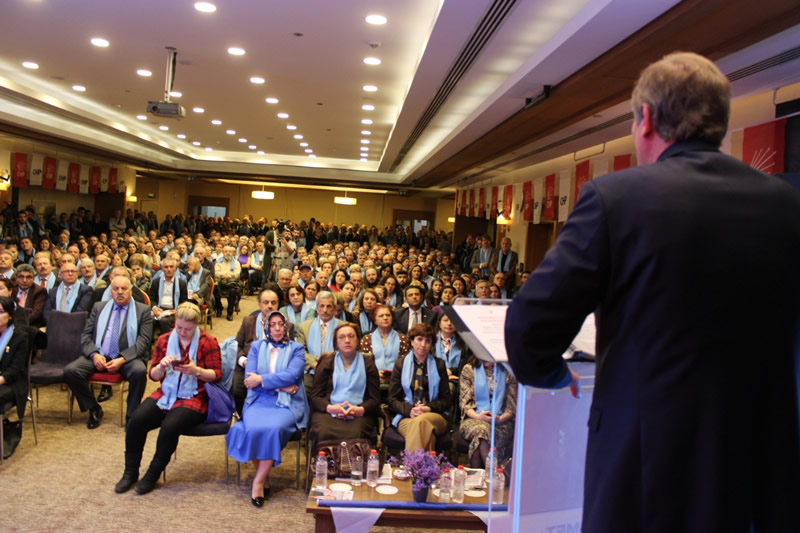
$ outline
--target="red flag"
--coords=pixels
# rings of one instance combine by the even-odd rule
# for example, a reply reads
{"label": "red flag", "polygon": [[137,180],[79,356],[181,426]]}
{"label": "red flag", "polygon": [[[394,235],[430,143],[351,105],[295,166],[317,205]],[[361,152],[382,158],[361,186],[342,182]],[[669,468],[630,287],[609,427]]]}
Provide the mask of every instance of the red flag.
{"label": "red flag", "polygon": [[627,154],[614,157],[613,170],[618,171],[626,169],[631,167],[631,162],[632,154]]}
{"label": "red flag", "polygon": [[80,164],[76,163],[70,163],[68,169],[67,192],[77,193],[79,192],[80,172]]}
{"label": "red flag", "polygon": [[590,178],[589,173],[589,168],[590,162],[591,161],[587,160],[576,165],[575,196],[575,203],[579,197],[580,191],[584,185],[588,182]]}
{"label": "red flag", "polygon": [[492,187],[491,204],[491,209],[490,218],[497,218],[498,190],[498,186]]}
{"label": "red flag", "polygon": [[513,198],[513,185],[505,185],[504,204],[504,217],[510,220],[513,216],[514,209]]}
{"label": "red flag", "polygon": [[523,184],[523,220],[528,221],[532,221],[533,215],[532,187],[534,185],[529,181],[524,183]]}
{"label": "red flag", "polygon": [[12,154],[12,183],[14,188],[24,188],[28,186],[28,153],[14,152]]}
{"label": "red flag", "polygon": [[479,200],[478,213],[478,217],[485,218],[485,188],[481,187],[479,190]]}
{"label": "red flag", "polygon": [[44,188],[51,189],[55,188],[57,173],[57,160],[52,157],[44,157],[42,187]]}
{"label": "red flag", "polygon": [[101,171],[100,167],[95,166],[90,168],[90,186],[89,186],[91,194],[96,194],[100,192],[100,177]]}
{"label": "red flag", "polygon": [[474,211],[475,197],[475,193],[474,189],[470,189],[469,192],[469,205],[467,213],[467,215],[471,217],[475,216]]}
{"label": "red flag", "polygon": [[555,174],[552,174],[545,177],[545,204],[543,212],[543,218],[546,220],[553,220],[554,216],[555,202]]}
{"label": "red flag", "polygon": [[744,129],[742,153],[743,161],[752,167],[763,172],[770,174],[784,172],[785,134],[787,118],[778,120]]}
{"label": "red flag", "polygon": [[117,193],[117,168],[111,168],[109,171],[109,178],[108,193]]}

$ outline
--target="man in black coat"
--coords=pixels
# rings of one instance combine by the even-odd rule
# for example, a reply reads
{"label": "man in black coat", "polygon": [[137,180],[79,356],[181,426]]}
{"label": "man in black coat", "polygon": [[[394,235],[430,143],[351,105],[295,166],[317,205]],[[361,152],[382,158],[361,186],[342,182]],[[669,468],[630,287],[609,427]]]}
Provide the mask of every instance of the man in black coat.
{"label": "man in black coat", "polygon": [[409,305],[396,310],[393,323],[393,328],[399,332],[405,334],[415,325],[421,323],[425,323],[435,327],[438,313],[422,306],[423,298],[423,294],[421,288],[415,285],[410,285],[405,290],[405,302]]}
{"label": "man in black coat", "polygon": [[633,136],[639,167],[598,178],[584,185],[576,205],[554,245],[511,303],[505,326],[506,349],[515,374],[521,383],[548,388],[580,385],[561,357],[589,313],[597,311],[597,369],[590,415],[584,491],[583,532],[771,532],[796,530],[795,509],[800,497],[800,444],[798,440],[798,325],[800,321],[800,195],[788,185],[718,151],[727,128],[730,88],[727,79],[711,62],[695,54],[683,53],[669,55],[644,70],[633,93]]}

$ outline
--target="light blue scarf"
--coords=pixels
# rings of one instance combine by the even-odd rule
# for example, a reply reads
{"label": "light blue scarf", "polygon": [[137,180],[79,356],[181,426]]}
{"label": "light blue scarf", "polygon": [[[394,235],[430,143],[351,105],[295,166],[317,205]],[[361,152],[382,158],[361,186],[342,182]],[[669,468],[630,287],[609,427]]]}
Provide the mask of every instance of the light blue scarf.
{"label": "light blue scarf", "polygon": [[391,298],[387,298],[387,299],[386,303],[392,307],[392,308],[396,307],[397,299],[397,295],[396,293],[392,293]]}
{"label": "light blue scarf", "polygon": [[[230,261],[230,272],[233,272],[235,269],[236,264],[238,264],[239,263],[236,257],[232,257]],[[224,257],[223,255],[223,260],[219,262],[224,262]]]}
{"label": "light blue scarf", "polygon": [[[501,272],[505,273],[509,271],[508,270],[504,270],[503,271],[502,266],[504,254],[501,249],[498,253],[498,259],[496,269],[497,272]],[[510,262],[510,253],[509,251],[509,256],[506,263]]]}
{"label": "light blue scarf", "polygon": [[359,314],[359,320],[361,328],[362,335],[365,335],[374,331],[376,326],[370,321],[369,317],[365,311],[361,311]]}
{"label": "light blue scarf", "polygon": [[251,259],[253,259],[256,266],[261,266],[263,263],[264,252],[258,253],[260,252],[256,251],[251,254]]}
{"label": "light blue scarf", "polygon": [[[274,346],[279,349],[278,355],[275,367],[275,373],[281,372],[287,368],[296,343],[290,341],[284,344],[271,344],[268,339],[259,341],[258,352],[257,371],[259,375],[269,375],[269,347]],[[277,406],[290,409],[294,416],[298,428],[306,427],[307,420],[307,403],[305,389],[301,381],[294,396],[296,400],[292,402],[293,396],[283,391],[278,391],[276,403]],[[251,404],[263,388],[248,389],[245,405]]]}
{"label": "light blue scarf", "polygon": [[264,318],[262,313],[258,313],[255,326],[255,334],[256,340],[261,340],[265,338],[265,331]]}
{"label": "light blue scarf", "polygon": [[310,328],[307,341],[307,351],[318,358],[321,354],[329,351],[333,351],[333,335],[335,328],[339,325],[339,320],[334,317],[328,323],[324,345],[321,347],[322,342],[321,333],[321,322],[319,318],[315,319]]}
{"label": "light blue scarf", "polygon": [[[176,274],[173,278],[173,302],[172,309],[177,309],[180,301],[180,291],[179,278]],[[155,305],[160,306],[160,303],[163,296],[163,290],[165,282],[164,275],[159,279],[158,294],[158,301]]]}
{"label": "light blue scarf", "polygon": [[[70,312],[76,301],[80,290],[80,284],[75,282],[71,287],[67,296],[65,306],[65,311]],[[65,288],[64,282],[57,287],[56,298],[55,302],[57,310],[60,310],[61,302]]]}
{"label": "light blue scarf", "polygon": [[295,325],[295,327],[299,327],[299,324],[307,320],[315,317],[315,311],[304,301],[298,314],[295,310],[292,305],[288,305],[281,308],[281,312],[287,317],[288,321]]}
{"label": "light blue scarf", "polygon": [[350,311],[352,313],[354,309],[357,302],[355,296],[348,305],[348,311]]}
{"label": "light blue scarf", "polygon": [[[496,415],[501,414],[505,395],[506,381],[506,372],[502,365],[494,365],[494,394],[490,394],[489,380],[483,364],[478,364],[478,366],[474,371],[474,394],[476,402],[477,411],[480,413],[490,411]],[[493,398],[490,405],[490,396]]]}
{"label": "light blue scarf", "polygon": [[435,348],[437,357],[445,361],[447,368],[452,369],[458,368],[462,353],[456,342],[456,337],[454,334],[451,339],[450,351],[448,355],[445,354],[442,337],[438,335]]}
{"label": "light blue scarf", "polygon": [[32,224],[26,220],[25,226],[21,226],[17,223],[19,230],[19,236],[18,234],[19,239],[28,238],[32,239],[34,236],[34,230]]}
{"label": "light blue scarf", "polygon": [[330,404],[338,404],[346,401],[352,405],[362,405],[366,389],[366,373],[363,355],[357,351],[354,361],[346,371],[341,354],[337,351],[334,359],[333,388],[330,397]]}
{"label": "light blue scarf", "polygon": [[88,282],[84,279],[82,280],[84,285],[94,288],[98,279],[96,273],[95,273],[91,279]]}
{"label": "light blue scarf", "polygon": [[6,353],[8,344],[14,332],[14,326],[10,325],[6,330],[0,337],[0,360],[1,362],[5,353]]}
{"label": "light blue scarf", "polygon": [[[411,388],[415,366],[414,361],[415,357],[412,349],[405,357],[402,368],[401,383],[404,393],[404,401],[413,405],[413,394]],[[435,400],[438,394],[440,379],[436,365],[435,358],[429,354],[426,360],[426,369],[428,380],[428,395],[429,401]],[[392,419],[392,426],[397,427],[399,422],[404,417],[399,413]]]}
{"label": "light blue scarf", "polygon": [[[55,274],[51,272],[48,276],[45,287],[48,291],[53,288],[56,282]],[[34,282],[36,285],[40,285],[41,279],[38,273],[34,278]]]}
{"label": "light blue scarf", "polygon": [[[113,309],[116,304],[113,302],[109,302],[104,306],[99,315],[96,327],[95,338],[95,345],[98,351],[102,354],[102,341],[108,327],[108,323]],[[126,336],[129,348],[135,346],[138,333],[138,319],[134,301],[132,299],[128,305],[126,327]]]}
{"label": "light blue scarf", "polygon": [[[161,387],[163,395],[157,402],[158,407],[164,410],[169,410],[178,398],[185,399],[189,399],[197,395],[198,389],[197,377],[183,374],[170,365],[167,369]],[[176,356],[179,361],[182,357],[179,338],[177,332],[173,329],[169,337],[165,356],[171,355]],[[196,327],[195,328],[189,348],[189,356],[193,363],[197,364],[197,356],[200,333],[200,328]]]}
{"label": "light blue scarf", "polygon": [[399,355],[400,343],[400,338],[398,332],[392,329],[387,338],[386,346],[383,345],[380,330],[376,329],[371,334],[371,342],[373,355],[377,369],[380,371],[393,370],[394,364]]}
{"label": "light blue scarf", "polygon": [[203,271],[202,266],[199,271],[191,275],[187,284],[187,289],[192,291],[193,294],[198,293],[200,286],[200,281],[202,277]]}
{"label": "light blue scarf", "polygon": [[111,298],[111,285],[110,282],[104,291],[102,297],[101,296],[101,301],[109,301]]}

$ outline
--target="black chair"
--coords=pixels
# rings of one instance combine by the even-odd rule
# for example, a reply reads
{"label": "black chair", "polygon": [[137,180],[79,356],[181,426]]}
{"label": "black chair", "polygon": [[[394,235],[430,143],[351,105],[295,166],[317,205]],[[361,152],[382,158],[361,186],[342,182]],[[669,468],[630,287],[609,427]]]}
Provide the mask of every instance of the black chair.
{"label": "black chair", "polygon": [[[297,429],[291,437],[290,436],[289,442],[296,442],[296,488],[300,489],[301,453],[301,447],[305,444],[306,448],[309,448],[307,441],[307,429]],[[237,462],[237,485],[240,484],[241,464]],[[226,469],[227,467],[227,452],[226,450]]]}
{"label": "black chair", "polygon": [[[47,331],[47,348],[43,353],[41,362],[31,365],[29,372],[29,382],[36,391],[36,402],[38,406],[39,386],[48,385],[59,383],[64,385],[64,368],[70,363],[82,355],[81,346],[81,336],[87,320],[88,312],[70,313],[52,310],[49,316]],[[70,410],[72,396],[70,391],[67,396],[68,422],[71,422]]]}
{"label": "black chair", "polygon": [[[227,422],[213,423],[201,423],[181,433],[182,436],[193,437],[200,437],[223,436],[227,434],[236,416],[235,412],[231,419]],[[223,440],[223,448],[225,463],[225,481],[227,482],[229,475],[229,463],[226,444]],[[166,481],[166,467],[162,474],[163,480]],[[177,448],[173,457],[177,458]],[[238,483],[238,464],[237,466],[237,485]]]}

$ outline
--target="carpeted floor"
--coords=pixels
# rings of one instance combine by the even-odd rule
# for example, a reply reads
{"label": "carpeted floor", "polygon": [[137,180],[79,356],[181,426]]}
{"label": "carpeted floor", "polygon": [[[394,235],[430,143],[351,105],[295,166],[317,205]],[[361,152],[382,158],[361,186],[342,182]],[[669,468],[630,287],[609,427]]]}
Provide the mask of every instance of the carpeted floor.
{"label": "carpeted floor", "polygon": [[[280,529],[295,532],[314,531],[314,518],[305,513],[306,493],[295,487],[295,445],[291,442],[283,452],[282,464],[271,471],[270,478],[272,494],[262,510],[250,505],[250,484],[254,470],[251,464],[241,465],[241,484],[236,484],[236,463],[230,459],[231,477],[225,482],[224,437],[181,437],[176,457],[169,463],[166,482],[160,482],[156,490],[141,497],[133,491],[122,495],[114,494],[113,488],[123,471],[124,433],[118,424],[119,408],[117,396],[103,404],[105,417],[101,426],[91,431],[86,428],[87,414],[79,412],[76,405],[72,424],[67,424],[67,394],[56,385],[41,389],[38,410],[39,445],[35,445],[29,411],[23,426],[23,439],[14,455],[0,467],[0,531],[91,531],[116,532],[256,530]],[[255,295],[242,299],[240,312],[231,323],[223,318],[214,320],[211,333],[221,340],[236,333],[243,317],[256,309]],[[156,433],[152,432],[145,449],[143,471],[154,451]],[[386,533],[407,530],[375,527],[373,531]],[[155,390],[157,384],[149,382],[147,394]]]}

